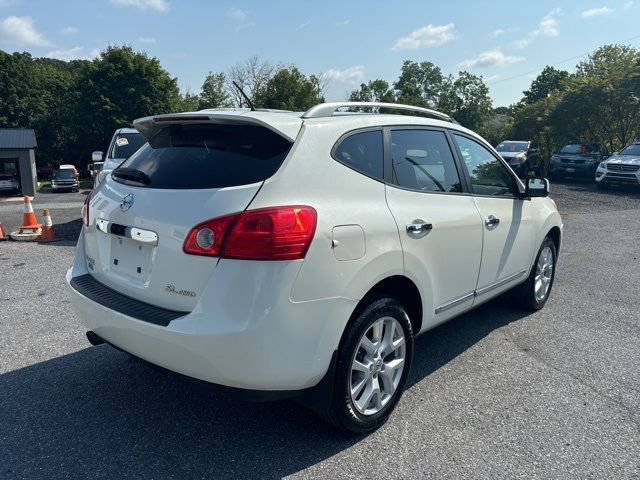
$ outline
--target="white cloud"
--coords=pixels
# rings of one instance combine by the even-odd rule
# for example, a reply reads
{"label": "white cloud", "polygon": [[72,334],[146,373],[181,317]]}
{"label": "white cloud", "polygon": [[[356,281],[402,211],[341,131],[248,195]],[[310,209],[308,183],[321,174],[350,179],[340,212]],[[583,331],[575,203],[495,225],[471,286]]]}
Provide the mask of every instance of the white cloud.
{"label": "white cloud", "polygon": [[10,16],[0,21],[0,42],[3,42],[14,45],[29,46],[51,46],[51,43],[40,33],[36,31],[32,18],[28,17],[22,17]]}
{"label": "white cloud", "polygon": [[344,21],[340,21],[336,22],[336,26],[346,26],[350,24],[350,20],[342,20]]}
{"label": "white cloud", "polygon": [[141,10],[154,10],[158,12],[164,12],[169,10],[170,5],[167,0],[110,0],[112,4],[123,6],[131,6],[137,8]]}
{"label": "white cloud", "polygon": [[513,28],[509,28],[505,29],[499,28],[491,32],[490,36],[495,38],[506,34],[517,32],[520,29],[516,27],[511,27]]}
{"label": "white cloud", "polygon": [[242,22],[246,20],[248,15],[247,12],[241,9],[236,7],[233,7],[227,11],[226,16],[229,18]]}
{"label": "white cloud", "polygon": [[505,55],[499,48],[494,50],[488,51],[482,53],[475,58],[471,59],[466,59],[458,64],[459,67],[472,69],[473,68],[498,67],[503,67],[517,62],[524,61],[525,57],[515,56],[511,56]]}
{"label": "white cloud", "polygon": [[514,45],[518,48],[524,48],[530,44],[536,39],[540,37],[555,37],[560,35],[560,31],[558,27],[559,23],[557,17],[561,12],[561,8],[554,8],[539,22],[537,28],[533,30],[530,34],[520,40],[516,41]]}
{"label": "white cloud", "polygon": [[63,35],[68,36],[77,34],[79,31],[79,29],[74,27],[67,27],[60,30],[60,34]]}
{"label": "white cloud", "polygon": [[632,1],[628,1],[623,4],[623,9],[626,10],[630,8],[634,5],[634,1],[630,0]]}
{"label": "white cloud", "polygon": [[97,57],[100,53],[99,49],[94,49],[87,53],[84,48],[85,47],[74,47],[67,50],[55,50],[50,52],[46,54],[46,57],[51,58],[67,61],[76,60],[89,60]]}
{"label": "white cloud", "polygon": [[405,37],[399,39],[392,48],[393,51],[408,50],[414,50],[423,47],[433,47],[438,46],[453,40],[456,38],[455,26],[453,22],[445,25],[435,25],[430,24],[415,30]]}
{"label": "white cloud", "polygon": [[156,43],[156,39],[151,37],[139,37],[138,40],[139,42],[147,44],[154,44]]}
{"label": "white cloud", "polygon": [[296,27],[296,30],[300,30],[305,28],[311,24],[311,22],[310,20],[301,24]]}
{"label": "white cloud", "polygon": [[343,70],[331,69],[324,73],[324,78],[332,82],[339,83],[353,84],[357,83],[361,81],[364,75],[364,65],[356,65]]}
{"label": "white cloud", "polygon": [[591,18],[599,16],[607,16],[611,14],[614,10],[608,7],[604,6],[602,7],[589,9],[582,12],[581,15],[584,18]]}

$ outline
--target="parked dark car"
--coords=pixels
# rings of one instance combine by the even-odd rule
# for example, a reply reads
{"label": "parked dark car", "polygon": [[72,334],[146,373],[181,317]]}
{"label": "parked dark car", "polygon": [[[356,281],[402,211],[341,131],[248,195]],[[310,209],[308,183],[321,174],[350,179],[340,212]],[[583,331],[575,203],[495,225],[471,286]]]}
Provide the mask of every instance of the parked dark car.
{"label": "parked dark car", "polygon": [[521,177],[526,177],[529,172],[533,170],[539,172],[540,165],[540,156],[538,147],[530,141],[520,141],[506,140],[497,145],[496,149],[506,162],[507,161],[516,174]]}
{"label": "parked dark car", "polygon": [[605,159],[609,157],[606,147],[599,143],[593,142],[585,142],[575,141],[567,144],[551,156],[549,168],[549,176],[557,178],[566,177],[570,177],[587,178],[594,181],[595,173],[599,164]]}
{"label": "parked dark car", "polygon": [[55,171],[53,177],[51,181],[51,187],[52,191],[65,190],[75,191],[79,191],[79,182],[73,170],[69,169],[61,169]]}

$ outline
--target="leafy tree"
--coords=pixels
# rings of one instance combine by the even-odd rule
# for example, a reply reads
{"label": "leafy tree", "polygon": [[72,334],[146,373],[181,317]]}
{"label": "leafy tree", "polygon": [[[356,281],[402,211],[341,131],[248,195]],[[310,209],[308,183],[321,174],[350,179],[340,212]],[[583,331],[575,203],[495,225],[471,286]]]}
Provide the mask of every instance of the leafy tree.
{"label": "leafy tree", "polygon": [[408,60],[405,60],[401,68],[400,77],[394,85],[398,102],[435,109],[439,108],[443,91],[446,87],[446,83],[452,80],[443,76],[441,69],[432,63],[427,61],[419,63]]}
{"label": "leafy tree", "polygon": [[352,91],[349,97],[349,101],[372,102],[387,102],[392,103],[396,101],[395,94],[386,80],[376,79],[361,84],[359,89]]}
{"label": "leafy tree", "polygon": [[100,57],[89,63],[77,86],[80,93],[77,112],[78,128],[85,134],[84,151],[88,152],[100,148],[105,149],[115,129],[128,126],[136,118],[151,115],[179,111],[182,104],[176,79],[171,77],[167,71],[162,68],[158,59],[149,57],[144,53],[135,51],[129,46],[118,47],[110,46],[101,53]]}
{"label": "leafy tree", "polygon": [[233,106],[230,96],[226,88],[226,77],[224,73],[217,73],[209,72],[202,86],[202,90],[200,96],[199,109],[212,108],[223,108]]}
{"label": "leafy tree", "polygon": [[185,112],[189,112],[196,111],[200,109],[201,98],[200,95],[191,93],[190,91],[186,91],[184,95],[181,96],[181,102],[180,110]]}
{"label": "leafy tree", "polygon": [[568,86],[570,75],[567,71],[557,69],[551,66],[546,66],[540,74],[533,80],[530,89],[523,92],[523,103],[530,105],[544,99],[554,91],[564,91]]}
{"label": "leafy tree", "polygon": [[303,74],[294,66],[279,69],[275,75],[270,79],[262,90],[254,97],[253,101],[257,107],[279,109],[297,111],[303,111],[319,103],[324,102],[324,99],[318,95],[318,90],[319,78],[314,75],[307,77]]}
{"label": "leafy tree", "polygon": [[452,82],[448,81],[444,82],[442,96],[439,102],[441,109],[448,113],[464,126],[473,130],[481,131],[483,127],[492,116],[492,104],[489,94],[488,88],[482,78],[465,71],[460,71],[457,79]]}

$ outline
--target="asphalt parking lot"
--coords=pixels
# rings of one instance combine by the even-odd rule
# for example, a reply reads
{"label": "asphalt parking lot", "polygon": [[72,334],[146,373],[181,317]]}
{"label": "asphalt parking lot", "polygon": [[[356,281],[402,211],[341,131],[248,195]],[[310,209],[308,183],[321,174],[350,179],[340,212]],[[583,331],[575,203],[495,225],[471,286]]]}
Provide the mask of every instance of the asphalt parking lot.
{"label": "asphalt parking lot", "polygon": [[[504,296],[419,337],[407,391],[387,425],[367,437],[351,437],[338,433],[292,401],[248,405],[216,395],[208,387],[148,366],[108,346],[90,347],[79,322],[69,308],[63,277],[74,252],[72,241],[43,245],[0,242],[0,479],[105,478],[438,478],[526,478],[627,479],[640,477],[640,188],[598,192],[591,183],[555,182],[551,193],[564,217],[565,235],[553,293],[544,310],[532,314],[517,309]],[[83,197],[82,192],[66,198],[38,195],[35,206],[58,203],[52,212],[55,222],[77,219]],[[0,219],[6,225],[20,217],[12,202],[0,202]]]}

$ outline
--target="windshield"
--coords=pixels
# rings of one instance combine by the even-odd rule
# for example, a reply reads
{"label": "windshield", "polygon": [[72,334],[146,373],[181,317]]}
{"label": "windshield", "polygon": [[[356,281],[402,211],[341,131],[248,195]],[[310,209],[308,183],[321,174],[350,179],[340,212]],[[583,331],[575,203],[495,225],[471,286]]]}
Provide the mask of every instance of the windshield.
{"label": "windshield", "polygon": [[640,155],[640,143],[633,143],[628,146],[619,153],[621,155]]}
{"label": "windshield", "polygon": [[128,133],[118,134],[116,137],[111,150],[109,153],[109,158],[114,159],[127,159],[137,151],[140,147],[146,143],[146,139],[141,134],[136,132],[137,133]]}
{"label": "windshield", "polygon": [[75,177],[72,170],[58,170],[54,172],[54,178],[59,179],[74,179]]}
{"label": "windshield", "polygon": [[193,189],[216,188],[244,185],[262,181],[273,175],[282,163],[293,144],[265,127],[242,125],[175,125],[166,128],[154,135],[146,145],[114,171],[112,176],[117,182],[162,189]]}
{"label": "windshield", "polygon": [[561,149],[559,153],[568,154],[587,154],[598,153],[599,149],[598,144],[568,144]]}
{"label": "windshield", "polygon": [[528,142],[501,142],[496,148],[498,152],[523,152],[528,150]]}

